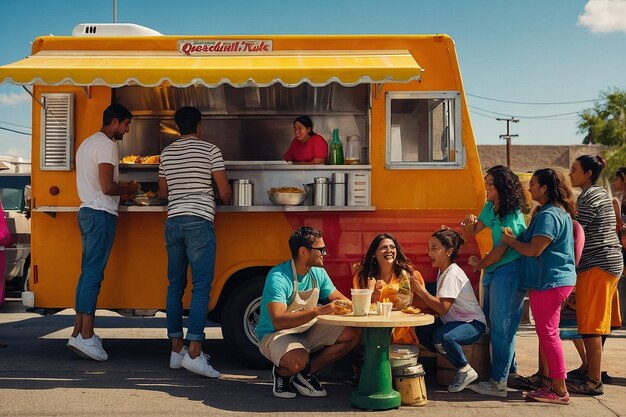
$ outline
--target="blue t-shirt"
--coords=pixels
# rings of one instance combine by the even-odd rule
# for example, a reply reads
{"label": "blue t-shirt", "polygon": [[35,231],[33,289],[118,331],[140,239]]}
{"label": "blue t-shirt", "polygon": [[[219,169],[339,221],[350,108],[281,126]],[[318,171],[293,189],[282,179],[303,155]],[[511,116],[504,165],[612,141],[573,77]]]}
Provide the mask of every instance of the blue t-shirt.
{"label": "blue t-shirt", "polygon": [[538,212],[531,222],[528,228],[517,240],[528,243],[535,236],[544,236],[553,240],[538,257],[522,256],[522,275],[521,288],[525,289],[542,290],[566,286],[573,286],[576,282],[576,274],[574,252],[573,227],[571,217],[565,210],[552,204],[545,204]]}
{"label": "blue t-shirt", "polygon": [[[491,201],[487,201],[484,206],[478,218],[487,228],[491,229],[491,232],[494,249],[501,241],[502,232],[501,227],[508,227],[512,229],[513,234],[517,237],[525,230],[526,226],[525,220],[521,211],[517,209],[514,213],[509,213],[502,219],[499,215],[494,212],[494,203]],[[488,272],[492,272],[499,267],[521,257],[519,253],[511,248],[508,248],[500,260],[484,269]],[[490,286],[491,274],[483,276],[483,286]]]}
{"label": "blue t-shirt", "polygon": [[[291,264],[291,259],[278,265],[270,270],[266,279],[261,300],[259,322],[256,328],[256,334],[259,341],[261,341],[263,337],[276,331],[268,312],[267,304],[271,302],[276,302],[283,303],[287,305],[292,301],[294,290],[293,284],[294,280]],[[313,276],[320,291],[319,300],[325,300],[336,289],[325,269],[320,267],[312,267],[306,275],[298,275],[298,291],[305,291],[313,289]]]}

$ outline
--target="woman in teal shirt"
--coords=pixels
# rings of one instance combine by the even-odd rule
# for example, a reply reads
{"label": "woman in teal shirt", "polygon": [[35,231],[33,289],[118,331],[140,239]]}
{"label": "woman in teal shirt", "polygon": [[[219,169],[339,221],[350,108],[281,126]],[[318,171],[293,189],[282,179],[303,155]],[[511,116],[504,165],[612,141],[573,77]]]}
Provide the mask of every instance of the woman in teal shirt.
{"label": "woman in teal shirt", "polygon": [[514,250],[500,244],[503,227],[509,227],[516,236],[525,231],[525,220],[522,212],[528,210],[523,189],[518,177],[509,168],[499,165],[488,170],[485,179],[486,195],[487,201],[478,217],[469,214],[462,223],[467,235],[474,235],[486,228],[491,230],[493,245],[491,256],[480,260],[475,257],[470,257],[470,264],[477,269],[485,269],[483,277],[483,309],[490,322],[490,338],[492,350],[492,364],[491,379],[468,387],[479,394],[507,397],[507,381],[510,370],[515,371],[515,335],[520,323],[525,292],[520,289],[520,254]]}

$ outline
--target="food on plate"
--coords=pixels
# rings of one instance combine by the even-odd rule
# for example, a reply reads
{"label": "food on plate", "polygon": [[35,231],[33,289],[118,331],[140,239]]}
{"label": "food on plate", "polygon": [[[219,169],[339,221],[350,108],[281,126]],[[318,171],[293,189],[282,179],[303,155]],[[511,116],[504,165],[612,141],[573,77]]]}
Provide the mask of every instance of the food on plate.
{"label": "food on plate", "polygon": [[338,315],[344,315],[350,313],[352,310],[352,306],[350,302],[346,300],[336,300],[332,302],[333,306],[333,314]]}
{"label": "food on plate", "polygon": [[160,162],[160,155],[153,155],[142,158],[141,164],[159,164]]}
{"label": "food on plate", "polygon": [[139,155],[130,155],[122,157],[121,163],[128,164],[160,164],[160,155],[141,156]]}
{"label": "food on plate", "polygon": [[273,187],[267,192],[272,193],[304,193],[304,190],[301,189],[296,187]]}
{"label": "food on plate", "polygon": [[149,199],[151,199],[157,197],[157,193],[150,191],[149,191],[145,193],[145,197]]}
{"label": "food on plate", "polygon": [[419,309],[419,308],[411,306],[408,307],[402,310],[401,311],[406,314],[419,314],[423,312]]}
{"label": "food on plate", "polygon": [[142,156],[136,155],[129,155],[123,157],[121,162],[127,164],[129,164],[140,163],[141,157]]}

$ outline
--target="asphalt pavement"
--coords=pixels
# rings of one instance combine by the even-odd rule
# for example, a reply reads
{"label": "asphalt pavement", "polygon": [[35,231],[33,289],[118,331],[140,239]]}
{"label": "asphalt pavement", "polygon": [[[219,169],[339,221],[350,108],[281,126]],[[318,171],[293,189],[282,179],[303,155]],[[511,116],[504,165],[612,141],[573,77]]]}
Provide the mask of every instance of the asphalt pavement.
{"label": "asphalt pavement", "polygon": [[[373,412],[354,409],[350,405],[350,396],[353,386],[340,379],[324,380],[329,397],[319,399],[298,397],[292,400],[277,399],[272,396],[270,370],[247,370],[229,351],[217,326],[206,327],[207,339],[204,350],[211,355],[213,364],[224,375],[219,380],[210,380],[182,370],[169,370],[169,344],[166,338],[164,314],[160,313],[151,318],[130,318],[106,311],[97,311],[96,330],[102,337],[110,359],[105,362],[96,362],[80,358],[64,347],[73,323],[73,310],[66,310],[55,315],[43,316],[35,312],[27,312],[18,300],[9,300],[0,313],[0,344],[8,345],[0,349],[0,416],[159,416],[200,415],[223,416],[254,415],[291,416],[320,415],[365,415]],[[393,410],[375,412],[376,415],[397,416],[435,415],[439,417],[454,416],[503,416],[507,415],[540,416],[626,416],[626,330],[619,330],[607,341],[603,367],[615,379],[612,385],[605,384],[605,395],[596,397],[573,396],[569,406],[552,405],[525,401],[520,391],[510,390],[507,399],[484,397],[469,391],[451,394],[430,379],[427,384],[428,404],[423,407],[404,406]],[[517,341],[517,356],[521,375],[531,375],[536,369],[537,338],[531,325],[524,325],[519,331]],[[568,370],[578,366],[577,354],[571,342],[564,342]]]}

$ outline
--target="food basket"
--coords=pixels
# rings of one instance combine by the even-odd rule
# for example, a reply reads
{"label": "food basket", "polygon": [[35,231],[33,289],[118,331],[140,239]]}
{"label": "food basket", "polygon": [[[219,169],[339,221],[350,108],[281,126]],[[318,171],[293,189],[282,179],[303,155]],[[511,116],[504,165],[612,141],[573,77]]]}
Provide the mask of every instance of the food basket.
{"label": "food basket", "polygon": [[269,197],[272,202],[277,205],[291,205],[293,206],[301,204],[307,196],[307,193],[300,189],[293,187],[280,187],[268,190]]}

